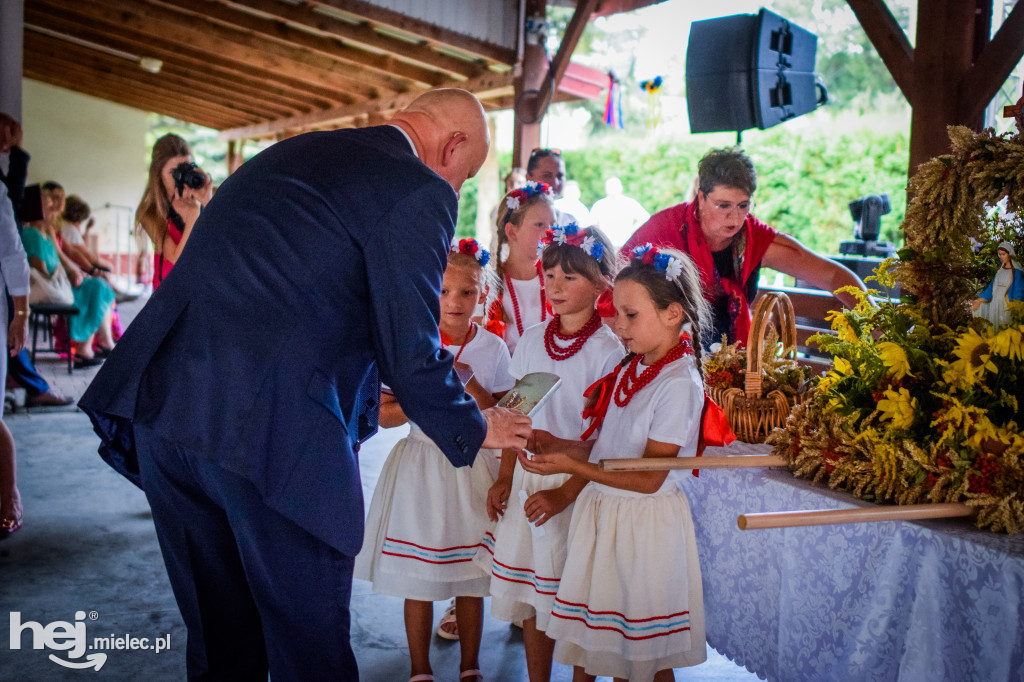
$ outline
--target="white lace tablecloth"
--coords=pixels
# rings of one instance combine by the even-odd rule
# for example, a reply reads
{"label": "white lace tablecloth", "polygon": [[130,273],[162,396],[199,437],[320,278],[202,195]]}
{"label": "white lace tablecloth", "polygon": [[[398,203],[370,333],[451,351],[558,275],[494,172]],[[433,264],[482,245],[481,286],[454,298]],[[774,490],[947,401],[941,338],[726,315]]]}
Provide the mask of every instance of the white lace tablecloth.
{"label": "white lace tablecloth", "polygon": [[[740,531],[737,526],[737,515],[756,512],[848,508],[870,504],[793,477],[786,469],[703,470],[698,479],[688,475],[682,484],[688,496],[696,529],[703,579],[708,641],[716,650],[764,679],[786,681],[967,681],[1024,680],[1024,535],[1008,536],[977,530],[966,521],[890,522]],[[763,445],[736,444],[724,449],[709,448],[707,454],[765,454],[771,450]]]}

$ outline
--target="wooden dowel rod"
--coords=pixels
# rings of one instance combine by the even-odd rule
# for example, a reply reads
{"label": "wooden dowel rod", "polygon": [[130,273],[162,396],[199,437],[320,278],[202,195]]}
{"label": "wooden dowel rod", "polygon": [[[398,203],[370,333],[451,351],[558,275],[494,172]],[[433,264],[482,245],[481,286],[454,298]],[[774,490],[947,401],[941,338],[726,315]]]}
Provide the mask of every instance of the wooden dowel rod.
{"label": "wooden dowel rod", "polygon": [[739,455],[737,456],[715,456],[693,457],[660,458],[604,459],[599,461],[600,468],[605,471],[656,471],[698,469],[765,467],[780,467],[788,465],[782,456],[772,455]]}
{"label": "wooden dowel rod", "polygon": [[967,517],[974,515],[975,508],[960,503],[937,503],[868,508],[861,508],[833,510],[788,511],[745,514],[738,517],[737,522],[740,529],[745,530],[869,522],[914,520],[944,518]]}

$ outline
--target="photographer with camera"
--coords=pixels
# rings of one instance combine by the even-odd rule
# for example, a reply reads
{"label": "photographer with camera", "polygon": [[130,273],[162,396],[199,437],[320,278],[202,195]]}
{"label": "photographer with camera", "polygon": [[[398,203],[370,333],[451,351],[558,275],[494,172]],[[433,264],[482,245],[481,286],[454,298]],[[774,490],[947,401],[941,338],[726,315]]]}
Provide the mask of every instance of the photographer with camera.
{"label": "photographer with camera", "polygon": [[155,250],[153,284],[154,290],[172,269],[187,241],[203,207],[208,203],[212,195],[212,182],[192,161],[191,151],[186,141],[177,135],[167,134],[156,141],[153,148],[147,187],[136,213],[139,228],[152,240]]}

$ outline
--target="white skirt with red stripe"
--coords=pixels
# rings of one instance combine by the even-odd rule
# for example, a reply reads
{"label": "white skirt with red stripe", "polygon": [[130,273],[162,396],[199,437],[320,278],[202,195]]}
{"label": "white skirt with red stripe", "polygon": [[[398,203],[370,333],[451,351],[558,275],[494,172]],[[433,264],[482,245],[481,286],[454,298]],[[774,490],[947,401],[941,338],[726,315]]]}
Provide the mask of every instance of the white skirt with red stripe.
{"label": "white skirt with red stripe", "polygon": [[454,467],[430,439],[413,424],[409,436],[397,443],[383,466],[368,512],[364,543],[355,563],[354,577],[372,581],[374,592],[415,600],[436,601],[458,596],[488,596],[490,576],[472,561],[493,525],[486,515],[486,495],[495,478],[490,461],[496,457],[494,450],[480,450],[472,467]]}
{"label": "white skirt with red stripe", "polygon": [[543,524],[536,531],[526,519],[521,499],[520,490],[528,496],[540,491],[559,487],[570,478],[565,474],[543,476],[526,472],[516,463],[511,490],[505,513],[491,533],[485,537],[484,546],[477,554],[477,563],[491,574],[491,613],[494,618],[510,622],[519,621],[536,616],[538,630],[546,630],[566,559],[566,545],[572,513],[572,505]]}
{"label": "white skirt with red stripe", "polygon": [[706,659],[706,650],[701,576],[694,531],[686,495],[673,484],[654,494],[641,494],[590,483],[577,499],[569,533],[568,554],[547,634],[556,640],[555,659],[564,664],[581,666],[590,674],[639,680],[652,679],[656,671],[699,664]]}

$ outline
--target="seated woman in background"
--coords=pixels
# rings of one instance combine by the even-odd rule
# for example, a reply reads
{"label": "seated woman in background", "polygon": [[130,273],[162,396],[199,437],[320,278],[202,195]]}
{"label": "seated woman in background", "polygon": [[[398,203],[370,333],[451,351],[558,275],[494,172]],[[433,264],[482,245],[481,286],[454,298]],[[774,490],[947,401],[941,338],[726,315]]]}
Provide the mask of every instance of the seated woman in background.
{"label": "seated woman in background", "polygon": [[170,272],[187,242],[202,207],[206,205],[212,196],[212,185],[208,176],[204,185],[197,189],[187,186],[179,193],[176,189],[172,171],[183,163],[191,163],[193,159],[188,143],[182,138],[173,134],[167,134],[156,141],[153,148],[147,186],[143,197],[136,211],[138,229],[146,234],[152,242],[155,250],[153,280],[154,291]]}
{"label": "seated woman in background", "polygon": [[85,243],[84,232],[84,222],[90,219],[91,210],[88,204],[75,194],[66,197],[64,210],[62,216],[63,220],[60,226],[60,234],[62,238],[62,251],[85,273],[94,277],[100,277],[113,287],[113,264],[91,251]]}
{"label": "seated woman in background", "polygon": [[21,237],[30,266],[31,286],[30,303],[46,302],[72,304],[79,308],[79,313],[70,317],[69,332],[76,355],[75,366],[79,368],[97,365],[103,361],[93,350],[93,339],[97,340],[101,357],[110,351],[114,344],[111,331],[111,315],[115,293],[104,280],[88,276],[60,251],[53,218],[59,204],[53,190],[44,185],[42,192],[43,219],[30,223],[22,230]]}

